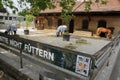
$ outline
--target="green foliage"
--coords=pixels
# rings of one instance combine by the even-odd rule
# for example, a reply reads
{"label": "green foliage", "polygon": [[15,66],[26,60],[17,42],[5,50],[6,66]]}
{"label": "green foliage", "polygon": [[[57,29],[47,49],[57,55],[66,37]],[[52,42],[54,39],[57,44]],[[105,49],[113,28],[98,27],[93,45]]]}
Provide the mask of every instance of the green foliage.
{"label": "green foliage", "polygon": [[91,8],[92,1],[90,0],[86,2],[85,7],[85,11],[88,12],[92,9]]}
{"label": "green foliage", "polygon": [[8,7],[12,9],[13,13],[17,13],[15,12],[18,11],[18,8],[13,5],[13,1],[11,0],[0,0],[0,6],[3,6],[4,4],[4,7]]}
{"label": "green foliage", "polygon": [[3,8],[2,0],[0,0],[0,8]]}
{"label": "green foliage", "polygon": [[[60,5],[62,8],[61,16],[63,21],[67,26],[68,28],[69,24],[69,23],[73,17],[72,11],[75,4],[75,0],[61,0],[60,3]],[[68,30],[69,30],[67,27],[67,31],[63,34],[69,34]]]}
{"label": "green foliage", "polygon": [[70,50],[75,49],[76,49],[76,45],[75,47],[71,42],[70,44],[64,47],[64,48],[68,49],[72,49]]}
{"label": "green foliage", "polygon": [[73,16],[72,15],[72,11],[75,4],[75,1],[73,0],[62,0],[60,1],[60,5],[62,8],[62,13],[61,13],[63,21],[67,24],[69,24],[69,23]]}
{"label": "green foliage", "polygon": [[37,7],[33,7],[32,9],[31,7],[31,14],[35,15],[33,16],[38,16],[41,10]]}
{"label": "green foliage", "polygon": [[27,15],[26,16],[26,27],[29,27],[31,22],[33,21],[34,17],[35,16],[29,14]]}
{"label": "green foliage", "polygon": [[[91,8],[92,0],[87,0],[85,3],[85,11],[88,12],[92,9]],[[107,4],[107,0],[95,0],[96,3]]]}
{"label": "green foliage", "polygon": [[[31,7],[29,11],[27,7],[26,10],[28,10],[28,12],[23,11],[25,10],[22,11],[26,14],[31,14],[35,16],[37,16],[41,10],[45,10],[47,8],[51,9],[55,8],[55,6],[51,0],[17,0],[21,8],[24,6],[27,6],[29,3]],[[61,14],[64,22],[68,24],[72,17],[72,11],[75,4],[75,0],[60,0],[60,5],[62,8],[62,13]],[[6,6],[12,9],[14,14],[17,10],[18,12],[18,8],[16,8],[13,4],[13,0],[0,0],[0,7],[4,7],[3,6],[4,3],[5,7],[4,5],[5,8]],[[91,10],[90,6],[91,8],[92,0],[87,0],[85,6],[85,11],[89,12]],[[96,3],[106,4],[107,2],[107,0],[96,0]]]}
{"label": "green foliage", "polygon": [[[40,11],[43,10],[45,10],[47,8],[51,9],[54,8],[55,8],[55,7],[51,1],[52,0],[21,0],[18,2],[22,5],[27,5],[29,3],[31,7],[29,10],[28,8],[21,13],[24,14],[22,13],[27,14],[31,14],[35,16],[38,16]],[[27,9],[28,12],[26,12]],[[26,3],[25,4],[25,2],[26,2]]]}
{"label": "green foliage", "polygon": [[28,9],[23,9],[22,11],[18,13],[18,14],[22,16],[27,16],[25,15],[29,14]]}
{"label": "green foliage", "polygon": [[101,2],[103,4],[107,4],[107,0],[96,0],[96,4],[97,3]]}
{"label": "green foliage", "polygon": [[88,44],[87,40],[83,39],[78,39],[77,41],[76,39],[76,43],[83,44]]}
{"label": "green foliage", "polygon": [[107,4],[107,0],[101,0],[102,4]]}
{"label": "green foliage", "polygon": [[4,20],[2,19],[0,19],[0,22]]}
{"label": "green foliage", "polygon": [[17,17],[16,19],[20,22],[24,21],[24,17]]}
{"label": "green foliage", "polygon": [[68,30],[67,30],[63,32],[65,33],[63,34],[69,34]]}
{"label": "green foliage", "polygon": [[19,27],[21,26],[21,22],[25,21],[24,20],[24,17],[17,17],[16,20],[19,21],[19,24],[16,25]]}

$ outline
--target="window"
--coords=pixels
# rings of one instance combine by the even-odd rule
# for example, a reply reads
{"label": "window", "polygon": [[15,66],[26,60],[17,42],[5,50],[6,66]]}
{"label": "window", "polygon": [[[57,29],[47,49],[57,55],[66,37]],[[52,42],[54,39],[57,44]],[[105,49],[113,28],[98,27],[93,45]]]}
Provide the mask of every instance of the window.
{"label": "window", "polygon": [[0,19],[3,19],[3,16],[0,16]]}
{"label": "window", "polygon": [[58,22],[58,26],[62,25],[62,19],[59,19]]}
{"label": "window", "polygon": [[13,20],[16,20],[16,17],[13,17]]}
{"label": "window", "polygon": [[9,20],[12,20],[12,17],[9,17]]}
{"label": "window", "polygon": [[9,17],[5,16],[5,20],[8,20],[8,18]]}
{"label": "window", "polygon": [[104,20],[99,20],[98,23],[98,27],[106,27],[106,21]]}
{"label": "window", "polygon": [[26,21],[26,18],[24,18],[24,21]]}
{"label": "window", "polygon": [[74,32],[74,20],[72,19],[69,24],[69,32],[72,33]]}
{"label": "window", "polygon": [[48,26],[51,27],[53,23],[52,19],[50,17],[48,20]]}
{"label": "window", "polygon": [[87,20],[83,20],[82,23],[82,28],[83,30],[87,30],[88,29],[89,21]]}

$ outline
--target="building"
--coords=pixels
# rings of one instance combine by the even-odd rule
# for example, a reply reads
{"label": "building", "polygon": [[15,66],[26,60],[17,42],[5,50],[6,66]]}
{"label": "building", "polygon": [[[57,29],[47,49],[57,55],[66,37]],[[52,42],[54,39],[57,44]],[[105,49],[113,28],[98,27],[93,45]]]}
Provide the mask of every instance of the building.
{"label": "building", "polygon": [[[89,13],[85,12],[84,8],[85,6],[85,0],[75,0],[77,1],[75,6],[73,10],[74,17],[73,18],[70,22],[69,27],[69,31],[70,33],[74,33],[76,31],[82,30],[86,30],[91,31],[95,33],[97,28],[101,26],[104,27],[114,27],[115,29],[114,33],[115,32],[116,33],[120,31],[119,26],[120,28],[120,23],[119,25],[120,19],[120,1],[118,0],[107,0],[107,4],[105,5],[104,5],[100,3],[96,3],[94,2],[95,0],[92,1],[91,9]],[[39,26],[37,27],[41,29],[41,28],[44,24],[44,28],[51,29],[56,29],[62,22],[62,20],[60,16],[61,10],[61,8],[58,3],[59,3],[59,0],[55,3],[57,5],[55,9],[46,9],[45,11],[41,11],[39,17],[37,17],[36,24],[37,22]]]}
{"label": "building", "polygon": [[19,18],[23,18],[24,19],[23,22],[25,21],[25,18],[21,16],[19,16],[16,14],[8,14],[5,8],[0,8],[0,28],[6,28],[9,24],[16,23],[14,24],[19,24],[20,20],[19,22]]}
{"label": "building", "polygon": [[9,15],[6,13],[0,13],[0,19],[1,21],[0,22],[4,22],[5,24],[9,24],[15,22],[13,23],[18,23],[20,21],[16,18],[22,17],[17,15],[18,14],[9,14]]}

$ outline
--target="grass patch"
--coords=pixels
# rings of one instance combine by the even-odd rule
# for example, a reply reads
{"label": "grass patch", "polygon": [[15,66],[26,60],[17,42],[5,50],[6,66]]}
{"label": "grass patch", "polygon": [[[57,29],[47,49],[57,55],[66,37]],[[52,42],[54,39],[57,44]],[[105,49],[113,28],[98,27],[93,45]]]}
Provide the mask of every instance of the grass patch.
{"label": "grass patch", "polygon": [[79,39],[75,41],[77,42],[76,43],[84,44],[88,44],[87,40],[83,39]]}
{"label": "grass patch", "polygon": [[72,49],[76,49],[76,46],[75,46],[71,43],[66,46],[63,48],[74,50]]}

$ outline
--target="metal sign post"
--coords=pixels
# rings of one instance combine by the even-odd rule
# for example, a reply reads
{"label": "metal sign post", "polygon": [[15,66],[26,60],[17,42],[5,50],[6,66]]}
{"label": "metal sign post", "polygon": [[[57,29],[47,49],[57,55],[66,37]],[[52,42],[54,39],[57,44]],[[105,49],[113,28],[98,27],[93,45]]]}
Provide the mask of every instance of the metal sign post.
{"label": "metal sign post", "polygon": [[23,61],[22,56],[22,52],[24,48],[24,44],[22,44],[20,51],[20,67],[23,68]]}
{"label": "metal sign post", "polygon": [[23,64],[22,55],[22,48],[20,51],[20,67],[23,68]]}

